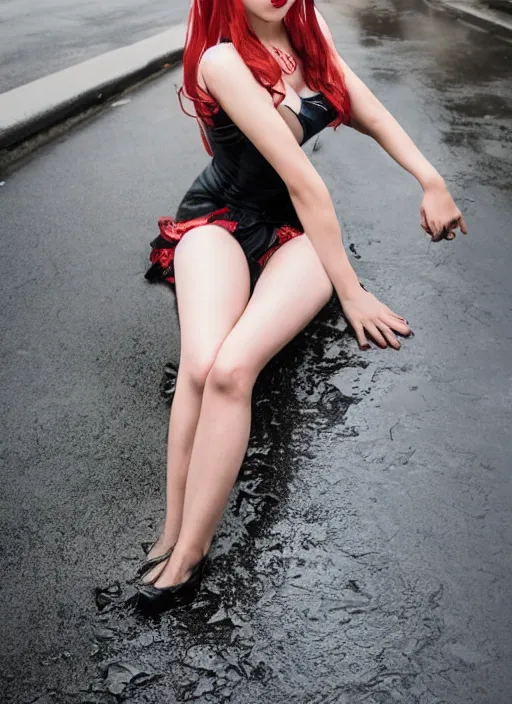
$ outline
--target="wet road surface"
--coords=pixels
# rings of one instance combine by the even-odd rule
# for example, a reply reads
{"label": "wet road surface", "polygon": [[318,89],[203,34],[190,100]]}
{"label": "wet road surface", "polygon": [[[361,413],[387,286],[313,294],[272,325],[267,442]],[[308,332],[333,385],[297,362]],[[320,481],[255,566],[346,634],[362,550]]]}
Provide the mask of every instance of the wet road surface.
{"label": "wet road surface", "polygon": [[143,277],[158,215],[172,214],[188,184],[206,162],[194,123],[179,112],[173,93],[180,73],[174,72],[131,95],[131,102],[112,108],[40,151],[0,187],[2,211],[3,388],[7,402],[2,409],[4,483],[0,508],[3,549],[2,625],[4,633],[0,680],[6,702],[74,704],[205,702],[331,704],[509,704],[512,695],[511,552],[512,531],[510,366],[511,350],[511,47],[407,2],[343,3],[323,5],[341,53],[391,110],[444,175],[467,218],[470,236],[432,245],[419,228],[420,188],[369,139],[348,130],[324,133],[312,158],[330,187],[358,275],[367,287],[409,320],[416,335],[399,350],[360,352],[346,329],[335,300],[263,372],[256,386],[250,449],[212,549],[212,566],[196,605],[152,623],[138,620],[119,605],[131,592],[126,583],[143,556],[141,544],[154,538],[163,515],[165,443],[179,341],[173,293],[164,286],[150,286]]}
{"label": "wet road surface", "polygon": [[108,3],[92,0],[38,0],[37,4],[30,0],[4,0],[0,5],[0,93],[6,91],[111,50],[136,42],[165,30],[171,25],[185,21],[190,4],[189,0],[108,0]]}

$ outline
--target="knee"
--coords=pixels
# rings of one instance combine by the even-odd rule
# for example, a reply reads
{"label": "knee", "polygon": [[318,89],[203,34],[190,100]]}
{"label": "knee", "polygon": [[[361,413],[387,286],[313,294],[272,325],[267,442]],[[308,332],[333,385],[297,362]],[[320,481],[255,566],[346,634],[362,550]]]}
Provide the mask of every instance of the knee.
{"label": "knee", "polygon": [[253,386],[257,376],[257,371],[245,361],[222,353],[222,350],[215,360],[208,375],[207,383],[218,392],[236,399],[243,399],[251,396]]}
{"label": "knee", "polygon": [[203,391],[208,375],[214,363],[215,355],[213,354],[180,362],[180,372],[184,374],[189,383],[196,391],[201,392]]}

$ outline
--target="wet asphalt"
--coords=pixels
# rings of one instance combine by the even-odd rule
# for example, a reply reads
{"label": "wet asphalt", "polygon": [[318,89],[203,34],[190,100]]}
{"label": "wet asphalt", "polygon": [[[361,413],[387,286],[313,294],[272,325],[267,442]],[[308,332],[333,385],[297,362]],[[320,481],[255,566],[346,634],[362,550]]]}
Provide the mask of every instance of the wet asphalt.
{"label": "wet asphalt", "polygon": [[171,25],[185,21],[190,4],[189,0],[109,0],[105,2],[98,0],[40,0],[36,3],[31,0],[4,0],[0,4],[0,93],[4,92],[103,53],[143,39],[165,30]]}
{"label": "wet asphalt", "polygon": [[349,130],[323,132],[312,158],[331,191],[356,270],[365,286],[409,320],[415,334],[400,350],[360,352],[333,300],[310,325],[266,367],[256,384],[250,448],[211,551],[211,568],[195,605],[151,623],[139,620],[121,605],[132,589],[126,583],[143,556],[141,543],[155,539],[163,514],[167,423],[179,350],[179,332],[172,290],[143,279],[158,216],[173,213],[185,189],[206,162],[194,122],[179,112],[174,93],[180,71],[168,73],[38,151],[0,186],[2,257],[2,494],[0,500],[2,557],[0,685],[5,703],[80,704],[204,702],[334,704],[509,704],[512,697],[511,541],[511,325],[512,46],[428,11],[422,3],[345,0],[322,5],[341,53],[395,115],[445,177],[469,224],[469,236],[431,245],[419,226],[420,187],[369,139]]}

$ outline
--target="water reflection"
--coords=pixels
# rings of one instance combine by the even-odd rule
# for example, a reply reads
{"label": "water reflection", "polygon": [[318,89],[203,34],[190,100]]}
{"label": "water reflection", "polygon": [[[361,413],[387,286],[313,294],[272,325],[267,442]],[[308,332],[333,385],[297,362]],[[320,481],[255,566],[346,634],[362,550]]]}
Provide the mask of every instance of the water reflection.
{"label": "water reflection", "polygon": [[[426,114],[434,107],[433,114],[441,130],[441,140],[447,147],[459,149],[464,147],[470,150],[474,161],[471,171],[475,180],[507,190],[511,188],[512,158],[512,57],[505,43],[486,34],[462,25],[449,16],[429,12],[423,3],[400,0],[370,0],[366,2],[346,0],[332,3],[344,14],[354,19],[363,45],[375,47],[367,54],[373,77],[378,81],[423,86],[423,93],[417,93],[415,98],[424,102]],[[438,105],[447,110],[444,115],[439,113]],[[397,40],[401,42],[399,50],[395,48]],[[470,176],[466,175],[466,186]]]}
{"label": "water reflection", "polygon": [[394,41],[412,38],[418,27],[418,23],[414,21],[416,12],[411,7],[410,3],[400,2],[384,2],[377,0],[363,3],[349,1],[347,6],[356,18],[360,34],[360,39],[363,45],[369,45],[382,44],[387,41]]}
{"label": "water reflection", "polygon": [[[171,691],[178,701],[221,702],[230,701],[288,701],[303,704],[418,703],[447,701],[446,692],[458,696],[442,673],[455,672],[462,681],[466,664],[461,655],[455,664],[445,645],[453,637],[439,610],[444,590],[434,574],[430,580],[409,569],[386,543],[344,499],[344,477],[337,477],[330,466],[335,458],[323,452],[334,436],[341,457],[343,438],[358,433],[346,424],[347,411],[367,393],[355,382],[353,394],[344,395],[331,381],[342,370],[352,369],[356,382],[367,360],[350,349],[337,302],[333,299],[312,324],[271,362],[258,379],[253,398],[254,415],[249,450],[212,550],[213,566],[194,605],[150,623],[114,605],[121,596],[118,584],[98,594],[98,627],[91,653],[100,671],[83,700],[107,704],[121,698],[151,702],[168,701]],[[392,84],[413,83],[417,97],[443,117],[436,123],[447,146],[465,147],[481,165],[475,177],[505,184],[510,135],[511,99],[508,54],[489,38],[479,35],[479,42],[462,42],[453,38],[472,31],[441,18],[426,17],[414,3],[349,0],[338,5],[357,20],[361,43],[375,46],[368,58],[376,80]],[[394,440],[393,447],[361,442],[362,465],[407,464],[415,450]],[[162,398],[171,403],[176,371],[168,364],[162,382]],[[377,485],[373,500],[380,500]]]}
{"label": "water reflection", "polygon": [[[120,594],[118,584],[97,591],[98,617],[102,625],[96,636],[93,652],[102,673],[90,686],[93,691],[106,697],[110,694],[129,696],[139,687],[150,688],[152,693],[163,696],[172,689],[182,701],[194,700],[219,702],[228,700],[239,686],[248,680],[262,686],[273,674],[272,655],[259,652],[253,621],[254,610],[269,608],[283,584],[289,550],[283,537],[276,539],[273,528],[290,513],[290,491],[299,467],[315,456],[314,445],[321,443],[322,434],[336,427],[341,436],[355,434],[355,430],[345,426],[346,413],[358,397],[345,395],[329,381],[343,368],[364,369],[368,364],[357,351],[346,332],[337,299],[333,297],[311,324],[272,360],[258,377],[253,396],[253,419],[248,451],[224,518],[217,532],[211,552],[212,562],[199,597],[190,607],[167,614],[150,623],[121,607],[130,589]],[[174,394],[176,370],[171,363],[165,368],[161,386],[162,397],[170,404]],[[312,500],[309,513],[303,516],[304,525],[316,525],[322,516],[322,507]],[[367,600],[354,583],[348,589],[350,603],[354,606]],[[279,628],[280,610],[274,608],[274,619]],[[316,548],[313,540],[302,547],[307,550]]]}

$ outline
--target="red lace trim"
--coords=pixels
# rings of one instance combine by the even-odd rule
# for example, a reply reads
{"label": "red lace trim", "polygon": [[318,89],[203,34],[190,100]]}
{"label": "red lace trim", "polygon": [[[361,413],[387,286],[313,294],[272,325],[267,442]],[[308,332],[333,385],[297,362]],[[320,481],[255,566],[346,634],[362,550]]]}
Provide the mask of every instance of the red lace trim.
{"label": "red lace trim", "polygon": [[[229,208],[224,208],[191,220],[179,222],[167,217],[160,217],[158,223],[161,236],[171,243],[169,247],[152,249],[149,256],[151,263],[159,262],[163,269],[162,277],[174,284],[176,279],[170,273],[166,275],[165,270],[169,269],[174,259],[175,253],[175,246],[185,233],[194,228],[214,222],[232,233],[236,230],[238,223],[233,221],[224,220],[219,217],[227,213]],[[278,241],[258,259],[259,265],[263,268],[275,251],[287,241],[303,233],[299,230],[290,226],[283,226],[276,231]]]}
{"label": "red lace trim", "polygon": [[185,221],[177,222],[172,218],[166,217],[159,218],[158,223],[161,236],[170,243],[172,243],[170,247],[162,248],[155,248],[151,251],[149,256],[151,263],[159,262],[164,270],[163,274],[164,278],[172,283],[175,283],[173,275],[165,276],[165,270],[169,268],[175,256],[175,247],[179,240],[190,230],[214,222],[232,233],[236,230],[238,223],[233,221],[219,219],[230,210],[226,207],[197,218]]}
{"label": "red lace trim", "polygon": [[258,261],[262,269],[266,264],[274,252],[282,245],[289,240],[299,235],[303,235],[303,232],[297,229],[290,226],[283,226],[277,230],[278,243],[275,244],[260,257]]}
{"label": "red lace trim", "polygon": [[228,208],[226,207],[191,220],[177,222],[171,218],[163,217],[159,218],[158,224],[162,237],[170,241],[179,241],[183,235],[191,229],[209,224],[214,220],[219,223],[231,232],[235,231],[237,226],[236,222],[224,220],[219,220],[218,216],[228,213]]}

